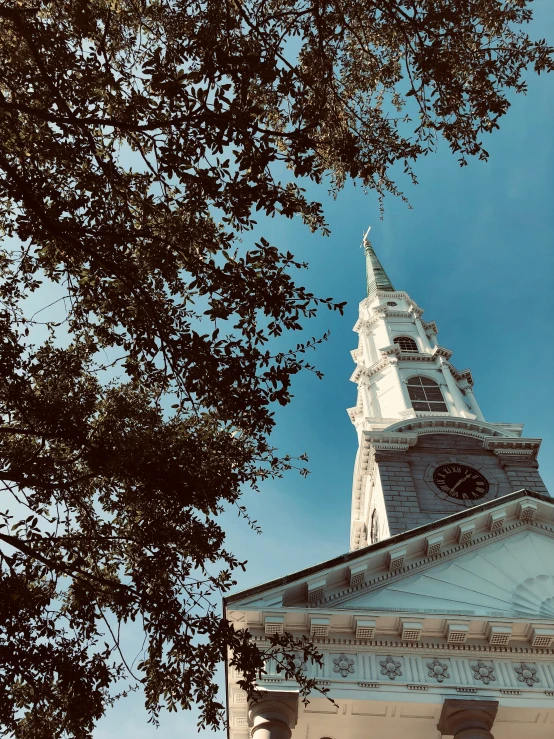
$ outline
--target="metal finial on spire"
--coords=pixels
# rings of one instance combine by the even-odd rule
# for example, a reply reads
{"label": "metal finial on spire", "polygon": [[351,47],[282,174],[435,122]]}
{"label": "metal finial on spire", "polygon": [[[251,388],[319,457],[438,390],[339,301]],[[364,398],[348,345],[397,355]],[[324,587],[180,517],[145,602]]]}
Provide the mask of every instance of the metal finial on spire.
{"label": "metal finial on spire", "polygon": [[368,237],[371,230],[371,226],[369,226],[363,237],[362,245],[364,249],[366,261],[366,274],[367,294],[368,298],[378,290],[395,290],[384,269],[380,263]]}

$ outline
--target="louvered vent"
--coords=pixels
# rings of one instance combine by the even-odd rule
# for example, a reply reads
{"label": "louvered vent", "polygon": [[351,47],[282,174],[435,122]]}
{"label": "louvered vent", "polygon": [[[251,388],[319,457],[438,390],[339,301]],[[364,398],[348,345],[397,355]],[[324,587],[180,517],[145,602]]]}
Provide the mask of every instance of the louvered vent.
{"label": "louvered vent", "polygon": [[447,631],[447,642],[452,643],[465,643],[467,640],[469,628],[467,624],[448,624]]}
{"label": "louvered vent", "polygon": [[282,634],[283,632],[283,624],[273,623],[265,623],[265,635]]}
{"label": "louvered vent", "polygon": [[528,522],[534,520],[538,507],[536,503],[532,501],[525,501],[519,503],[519,519],[524,522]]}
{"label": "louvered vent", "polygon": [[312,636],[319,637],[324,637],[328,635],[328,628],[327,626],[323,626],[315,625],[316,626],[312,626],[311,633]]}
{"label": "louvered vent", "polygon": [[324,595],[324,591],[323,588],[315,588],[317,589],[309,590],[308,595],[308,601],[311,602],[317,601],[322,599]]}
{"label": "louvered vent", "polygon": [[440,553],[443,541],[443,537],[441,533],[440,535],[430,536],[426,538],[426,555],[430,557]]}
{"label": "louvered vent", "polygon": [[507,645],[509,642],[510,634],[492,634],[489,640],[489,644],[494,645]]}
{"label": "louvered vent", "polygon": [[356,631],[356,639],[374,639],[375,636],[376,622],[372,620],[366,620],[356,619],[355,625]]}
{"label": "louvered vent", "polygon": [[324,589],[326,584],[326,580],[320,580],[316,582],[307,582],[307,596],[308,602],[312,603],[321,600],[324,596]]}
{"label": "louvered vent", "polygon": [[496,531],[502,529],[504,525],[504,521],[506,517],[506,511],[498,511],[498,512],[491,514],[489,518],[489,531]]}
{"label": "louvered vent", "polygon": [[350,579],[349,581],[350,587],[356,587],[363,584],[365,581],[367,569],[367,563],[362,565],[352,566],[349,568],[350,572]]}
{"label": "louvered vent", "polygon": [[551,647],[554,641],[554,630],[550,629],[540,628],[532,628],[531,633],[531,638],[530,640],[533,647],[542,648],[547,648]]}
{"label": "louvered vent", "polygon": [[368,627],[358,627],[356,631],[356,638],[363,639],[373,639],[374,637],[375,629]]}
{"label": "louvered vent", "polygon": [[489,623],[487,625],[486,634],[489,644],[495,646],[507,646],[512,634],[512,627],[503,623],[499,624]]}
{"label": "louvered vent", "polygon": [[280,616],[266,616],[264,620],[264,630],[266,635],[280,634],[284,634],[284,617]]}
{"label": "louvered vent", "polygon": [[422,624],[417,622],[404,622],[402,625],[402,635],[401,637],[403,641],[416,642],[421,639],[422,628]]}
{"label": "louvered vent", "polygon": [[458,526],[458,542],[463,545],[472,541],[473,535],[476,526],[472,523],[470,524],[466,524]]}
{"label": "louvered vent", "polygon": [[311,636],[316,637],[327,637],[329,633],[329,628],[330,622],[328,618],[312,618],[310,622],[310,632]]}
{"label": "louvered vent", "polygon": [[403,567],[406,554],[406,549],[400,549],[389,552],[389,569],[392,571]]}

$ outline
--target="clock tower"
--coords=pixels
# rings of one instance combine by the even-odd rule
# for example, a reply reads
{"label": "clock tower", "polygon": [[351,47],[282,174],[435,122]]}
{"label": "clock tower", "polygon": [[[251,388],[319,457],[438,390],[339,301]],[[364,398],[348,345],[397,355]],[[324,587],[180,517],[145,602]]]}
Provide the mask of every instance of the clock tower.
{"label": "clock tower", "polygon": [[[358,402],[348,411],[357,433],[358,445],[353,480],[350,552],[225,598],[224,613],[234,628],[247,631],[268,660],[259,676],[255,701],[243,691],[243,678],[230,657],[227,672],[229,739],[380,739],[453,737],[457,739],[551,739],[554,722],[554,504],[539,475],[536,457],[540,440],[522,436],[522,425],[486,421],[475,398],[471,371],[457,369],[451,361],[452,352],[438,343],[436,322],[422,320],[423,311],[405,291],[396,290],[366,237],[367,295],[359,307],[358,346],[352,353]],[[297,638],[293,659],[295,674],[287,671],[274,635]],[[310,663],[302,649],[308,638],[317,648],[321,658]],[[307,702],[299,691],[298,670],[312,682]]]}
{"label": "clock tower", "polygon": [[459,370],[451,363],[452,351],[439,345],[436,321],[423,321],[423,311],[406,292],[395,290],[366,235],[363,244],[366,262],[367,296],[360,304],[354,331],[358,334],[358,347],[351,353],[356,367],[351,379],[357,384],[357,403],[348,412],[359,438],[353,479],[350,548],[354,550],[524,488],[547,493],[538,471],[537,454],[541,440],[522,437],[522,424],[486,422],[474,395],[472,374],[469,369]]}

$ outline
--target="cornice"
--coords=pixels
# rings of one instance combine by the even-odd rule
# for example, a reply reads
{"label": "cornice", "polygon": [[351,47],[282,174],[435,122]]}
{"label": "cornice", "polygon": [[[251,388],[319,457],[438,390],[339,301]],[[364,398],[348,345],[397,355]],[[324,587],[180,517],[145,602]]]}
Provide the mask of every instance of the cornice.
{"label": "cornice", "polygon": [[541,445],[541,439],[533,438],[499,438],[495,436],[485,438],[484,443],[484,448],[494,451],[497,455],[508,454],[513,454],[518,455],[531,454],[536,455]]}
{"label": "cornice", "polygon": [[376,293],[376,297],[383,298],[391,298],[402,299],[406,301],[417,315],[420,316],[424,313],[424,310],[420,308],[417,304],[406,292],[402,291],[392,291],[378,290]]}
{"label": "cornice", "polygon": [[474,382],[470,369],[466,368],[466,369],[459,371],[449,362],[446,363],[456,381],[461,383],[466,382],[468,387],[472,389]]}
{"label": "cornice", "polygon": [[437,358],[437,353],[408,352],[402,351],[396,343],[382,348],[379,350],[383,354],[390,357],[395,356],[398,361],[405,361],[428,362],[435,363]]}
{"label": "cornice", "polygon": [[383,369],[391,364],[391,360],[386,355],[377,362],[372,365],[368,368],[362,365],[358,364],[350,378],[351,381],[356,383],[359,382],[362,377],[369,379]]}
{"label": "cornice", "polygon": [[[516,437],[514,432],[510,432],[493,424],[483,421],[451,416],[437,416],[433,417],[424,417],[406,419],[395,423],[384,430],[388,433],[393,432],[402,433],[407,432],[418,435],[432,433],[437,433],[437,429],[442,433],[460,434],[490,441],[489,443],[496,439],[507,440],[515,442],[520,441],[522,437]],[[493,449],[492,445],[486,447]]]}
{"label": "cornice", "polygon": [[453,351],[441,346],[436,346],[434,347],[433,352],[433,356],[438,356],[442,357],[447,360],[449,360],[453,353]]}
{"label": "cornice", "polygon": [[427,335],[433,335],[438,336],[438,329],[435,321],[426,322],[422,320],[421,323],[424,330]]}
{"label": "cornice", "polygon": [[[510,645],[506,646],[500,646],[485,644],[456,644],[433,642],[409,642],[398,639],[377,639],[373,640],[351,639],[344,637],[313,637],[309,640],[318,646],[331,647],[340,646],[345,653],[356,653],[362,649],[369,651],[389,651],[400,656],[408,652],[427,652],[431,651],[451,656],[454,653],[474,653],[505,656],[514,655],[532,655],[536,657],[551,657],[554,653],[554,648],[538,648],[531,645],[523,646]],[[251,636],[252,640],[262,646],[269,646],[271,642],[264,636]],[[352,681],[357,682],[357,678]],[[481,620],[489,620],[485,618]]]}
{"label": "cornice", "polygon": [[372,449],[376,451],[387,450],[400,450],[405,451],[417,443],[417,434],[398,433],[386,431],[370,431],[362,430],[363,447],[368,450]]}

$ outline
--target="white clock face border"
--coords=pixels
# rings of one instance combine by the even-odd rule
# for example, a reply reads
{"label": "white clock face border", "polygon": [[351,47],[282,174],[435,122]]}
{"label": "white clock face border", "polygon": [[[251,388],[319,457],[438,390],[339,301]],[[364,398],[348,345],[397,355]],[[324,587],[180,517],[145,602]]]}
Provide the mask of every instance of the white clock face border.
{"label": "white clock face border", "polygon": [[489,481],[480,471],[469,465],[457,461],[438,464],[433,473],[433,483],[442,493],[452,500],[464,503],[474,504],[486,497],[490,489]]}

